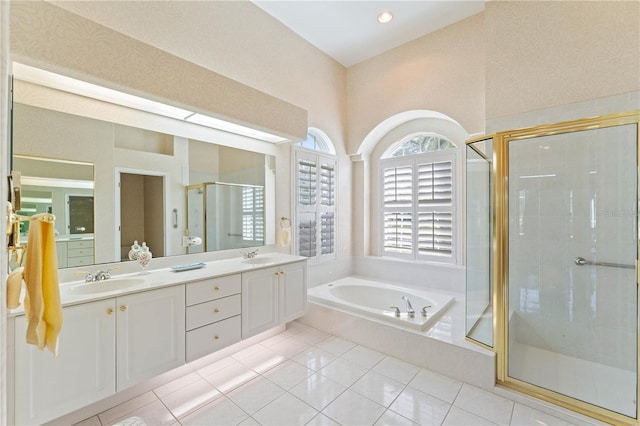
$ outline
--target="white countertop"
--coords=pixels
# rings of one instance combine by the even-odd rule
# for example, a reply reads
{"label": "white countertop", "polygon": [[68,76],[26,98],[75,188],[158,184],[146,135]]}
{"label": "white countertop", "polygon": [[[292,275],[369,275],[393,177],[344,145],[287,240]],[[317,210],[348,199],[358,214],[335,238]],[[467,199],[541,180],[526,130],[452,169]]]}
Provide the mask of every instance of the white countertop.
{"label": "white countertop", "polygon": [[[256,259],[265,259],[264,263],[254,264],[245,262],[245,259],[237,258],[204,262],[203,268],[177,272],[169,268],[150,270],[145,274],[138,273],[120,274],[112,274],[110,280],[86,283],[82,280],[60,283],[60,289],[61,303],[63,307],[121,296],[127,294],[136,293],[169,286],[182,284],[217,277],[256,270],[306,260],[306,257],[296,256],[273,252],[256,256]],[[110,291],[99,291],[101,284],[109,284],[119,280],[134,280],[136,284],[122,289],[117,289]],[[90,292],[83,294],[74,294],[72,289],[77,286],[95,286],[98,291],[94,293]],[[9,311],[9,316],[16,316],[24,314],[22,303],[20,307]]]}

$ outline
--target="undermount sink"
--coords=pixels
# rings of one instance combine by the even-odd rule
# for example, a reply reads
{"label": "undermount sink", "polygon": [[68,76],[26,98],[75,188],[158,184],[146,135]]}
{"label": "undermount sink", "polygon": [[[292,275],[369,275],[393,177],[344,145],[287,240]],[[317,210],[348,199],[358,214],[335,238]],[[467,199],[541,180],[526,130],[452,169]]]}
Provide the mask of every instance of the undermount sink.
{"label": "undermount sink", "polygon": [[141,278],[118,278],[101,281],[91,282],[65,287],[60,287],[63,293],[71,295],[81,295],[103,293],[135,287],[144,284],[145,280]]}
{"label": "undermount sink", "polygon": [[275,259],[271,257],[255,257],[253,258],[249,258],[242,260],[242,263],[253,264],[266,264],[275,262]]}

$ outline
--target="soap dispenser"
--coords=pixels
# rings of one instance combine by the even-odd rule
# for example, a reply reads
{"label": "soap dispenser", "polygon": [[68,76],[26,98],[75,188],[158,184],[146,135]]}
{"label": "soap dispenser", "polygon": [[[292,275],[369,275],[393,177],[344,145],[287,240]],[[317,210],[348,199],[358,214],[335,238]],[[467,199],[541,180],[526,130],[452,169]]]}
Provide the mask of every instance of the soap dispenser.
{"label": "soap dispenser", "polygon": [[137,256],[137,260],[142,269],[141,274],[147,274],[146,269],[150,262],[152,258],[152,254],[149,248],[144,241],[141,246]]}

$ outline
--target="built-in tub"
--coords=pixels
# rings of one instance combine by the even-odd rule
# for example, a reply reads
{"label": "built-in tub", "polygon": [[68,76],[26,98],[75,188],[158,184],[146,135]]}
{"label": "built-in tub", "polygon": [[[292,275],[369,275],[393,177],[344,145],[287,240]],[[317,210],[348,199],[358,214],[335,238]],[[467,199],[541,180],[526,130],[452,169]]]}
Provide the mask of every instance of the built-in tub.
{"label": "built-in tub", "polygon": [[[316,304],[363,316],[416,330],[423,331],[432,326],[447,308],[455,301],[455,297],[441,293],[419,290],[353,277],[348,277],[308,289],[308,300]],[[415,311],[415,318],[410,318],[407,313],[406,304],[402,297],[408,297]],[[426,309],[427,317],[422,316],[421,311],[424,306],[431,306]],[[394,306],[398,307],[401,313],[399,317],[396,316]]]}

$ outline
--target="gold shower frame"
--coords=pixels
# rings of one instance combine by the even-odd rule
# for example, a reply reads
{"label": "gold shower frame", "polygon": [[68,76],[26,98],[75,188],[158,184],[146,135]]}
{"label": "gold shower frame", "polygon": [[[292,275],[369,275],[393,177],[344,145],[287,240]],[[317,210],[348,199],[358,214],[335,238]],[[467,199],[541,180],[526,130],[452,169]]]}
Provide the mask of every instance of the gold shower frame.
{"label": "gold shower frame", "polygon": [[[492,279],[493,333],[494,339],[492,348],[468,337],[467,340],[496,352],[496,384],[603,421],[615,424],[640,425],[640,419],[626,416],[580,400],[527,383],[508,376],[508,271],[508,174],[509,142],[544,136],[610,127],[628,124],[636,124],[637,150],[636,164],[640,168],[640,109],[630,112],[611,114],[551,124],[493,133],[468,140],[466,145],[485,140],[493,140],[492,177],[493,187],[491,217],[493,226],[491,254],[492,262]],[[640,397],[640,379],[639,364],[637,360],[636,398]],[[636,258],[636,286],[640,281],[639,259]],[[640,330],[640,314],[636,320],[636,331]],[[637,339],[637,354],[640,354],[640,339]],[[639,288],[637,304],[640,313],[640,290]],[[640,250],[640,234],[637,244],[637,257]],[[640,222],[636,218],[638,232],[640,233]],[[640,188],[640,172],[638,174],[638,188]],[[640,209],[640,197],[635,207]]]}

